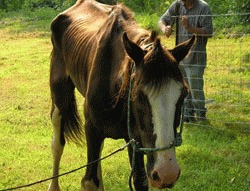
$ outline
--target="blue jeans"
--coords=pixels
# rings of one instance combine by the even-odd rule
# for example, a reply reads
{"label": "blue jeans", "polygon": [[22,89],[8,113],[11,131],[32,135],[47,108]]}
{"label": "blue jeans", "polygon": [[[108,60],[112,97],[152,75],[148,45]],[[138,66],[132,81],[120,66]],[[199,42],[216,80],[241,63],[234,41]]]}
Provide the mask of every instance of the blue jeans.
{"label": "blue jeans", "polygon": [[205,96],[203,88],[204,88],[204,81],[203,77],[205,69],[205,65],[196,65],[184,64],[180,64],[180,68],[185,79],[189,86],[189,93],[185,101],[184,105],[185,109],[184,116],[189,117],[193,117],[196,113],[197,118],[205,118],[206,116],[206,112],[207,110],[205,106]]}

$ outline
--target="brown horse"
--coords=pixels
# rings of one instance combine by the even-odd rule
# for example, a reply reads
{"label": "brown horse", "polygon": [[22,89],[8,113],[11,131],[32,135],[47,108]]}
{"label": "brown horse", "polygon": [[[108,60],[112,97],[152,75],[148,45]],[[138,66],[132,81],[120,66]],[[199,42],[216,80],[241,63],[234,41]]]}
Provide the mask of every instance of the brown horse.
{"label": "brown horse", "polygon": [[[180,175],[180,169],[175,156],[175,147],[170,145],[175,141],[176,129],[180,124],[181,106],[188,90],[177,64],[186,56],[194,43],[195,37],[188,41],[181,44],[170,51],[162,46],[157,35],[139,27],[134,20],[130,11],[123,5],[112,6],[101,4],[92,0],[78,0],[76,4],[56,17],[51,24],[53,49],[51,58],[50,81],[52,100],[52,106],[51,117],[54,129],[54,134],[52,142],[53,166],[53,177],[58,175],[60,161],[66,141],[80,142],[83,136],[80,119],[77,111],[74,93],[75,87],[85,98],[84,106],[85,128],[85,133],[87,144],[87,156],[88,163],[100,158],[104,138],[123,139],[128,143],[132,136],[139,146],[145,148],[160,148],[167,147],[168,149],[155,152],[147,152],[147,166],[145,170],[143,157],[144,153],[136,151],[134,161],[133,180],[135,189],[139,191],[148,190],[148,180],[153,187],[161,188],[172,187]],[[100,163],[94,163],[87,167],[86,173],[81,182],[82,191],[96,191],[104,190],[102,179]],[[51,181],[49,191],[60,191],[57,177]],[[133,147],[129,146],[130,163],[132,163]],[[130,125],[132,135],[128,135],[128,125]],[[128,124],[128,114],[130,123]]]}

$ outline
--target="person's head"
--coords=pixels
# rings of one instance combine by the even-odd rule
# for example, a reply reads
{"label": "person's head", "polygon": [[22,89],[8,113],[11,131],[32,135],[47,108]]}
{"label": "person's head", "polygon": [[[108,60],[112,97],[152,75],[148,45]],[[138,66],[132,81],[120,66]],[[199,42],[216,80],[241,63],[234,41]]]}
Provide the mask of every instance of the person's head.
{"label": "person's head", "polygon": [[196,0],[182,0],[180,1],[192,3]]}
{"label": "person's head", "polygon": [[190,9],[193,5],[195,1],[196,0],[180,0],[182,1],[185,8]]}

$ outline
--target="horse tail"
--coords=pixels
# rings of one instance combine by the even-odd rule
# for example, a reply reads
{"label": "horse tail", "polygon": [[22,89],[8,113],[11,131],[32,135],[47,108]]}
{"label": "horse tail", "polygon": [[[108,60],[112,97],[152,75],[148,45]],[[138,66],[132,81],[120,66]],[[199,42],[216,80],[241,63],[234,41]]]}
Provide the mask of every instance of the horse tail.
{"label": "horse tail", "polygon": [[66,95],[68,96],[67,100],[66,107],[62,110],[61,117],[61,129],[64,134],[65,138],[68,142],[72,142],[77,144],[81,144],[83,140],[83,136],[82,123],[81,119],[79,115],[76,102],[74,90],[71,95]]}
{"label": "horse tail", "polygon": [[[55,110],[55,106],[57,107],[59,111],[60,121],[60,141],[62,145],[64,145],[66,141],[71,142],[82,145],[83,141],[83,133],[82,122],[78,113],[77,105],[75,95],[75,87],[70,77],[65,76],[61,76],[57,73],[56,77],[54,72],[53,76],[51,73],[51,78],[50,82],[53,105],[51,116],[52,118],[53,113]],[[52,66],[52,70],[53,72],[53,68]]]}
{"label": "horse tail", "polygon": [[[55,18],[51,24],[53,49],[51,55],[50,78],[50,85],[52,97],[52,100],[56,107],[58,108],[61,121],[60,126],[60,137],[62,145],[65,144],[65,139],[67,141],[71,141],[77,144],[81,144],[83,139],[82,123],[78,113],[76,101],[75,96],[75,86],[69,76],[66,72],[66,68],[63,57],[61,53],[61,46],[62,42],[61,41],[63,33],[70,24],[70,19],[65,14],[61,14]],[[53,107],[52,110],[53,113]]]}

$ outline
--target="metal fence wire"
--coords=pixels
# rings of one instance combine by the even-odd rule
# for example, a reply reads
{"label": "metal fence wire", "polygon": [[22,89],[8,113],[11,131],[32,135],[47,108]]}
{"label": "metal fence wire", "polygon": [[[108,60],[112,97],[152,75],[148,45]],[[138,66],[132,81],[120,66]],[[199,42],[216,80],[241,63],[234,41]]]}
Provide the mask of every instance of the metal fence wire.
{"label": "metal fence wire", "polygon": [[[207,112],[206,116],[208,120],[205,122],[190,122],[189,124],[201,126],[210,126],[223,125],[227,127],[241,127],[247,131],[246,128],[250,126],[250,57],[250,34],[249,36],[250,29],[249,24],[250,13],[245,13],[241,14],[223,14],[213,15],[213,24],[214,30],[213,37],[208,39],[207,50],[207,63],[204,75],[204,83],[205,101]],[[194,100],[197,102],[202,102],[202,100]],[[184,117],[190,117],[187,113]],[[186,106],[185,110],[191,109]],[[193,67],[200,67],[197,64]],[[244,25],[239,25],[239,23],[244,23]],[[186,103],[191,100],[186,99]],[[201,90],[192,90],[196,92]]]}

